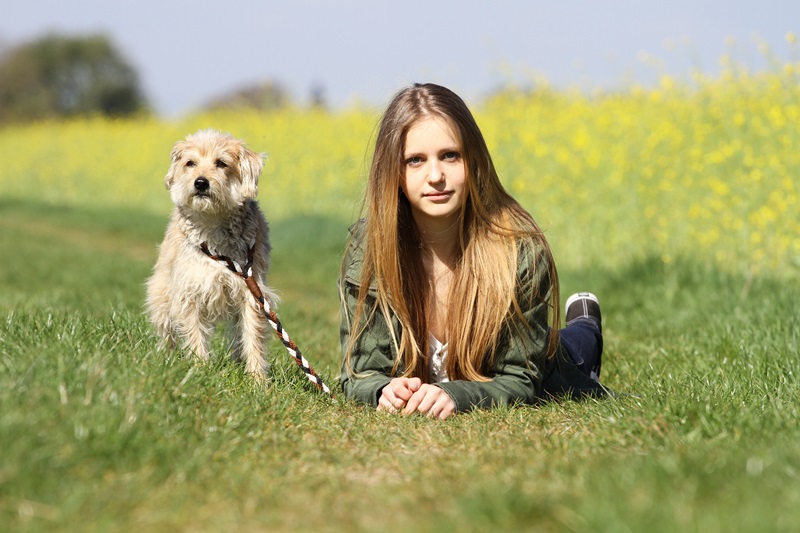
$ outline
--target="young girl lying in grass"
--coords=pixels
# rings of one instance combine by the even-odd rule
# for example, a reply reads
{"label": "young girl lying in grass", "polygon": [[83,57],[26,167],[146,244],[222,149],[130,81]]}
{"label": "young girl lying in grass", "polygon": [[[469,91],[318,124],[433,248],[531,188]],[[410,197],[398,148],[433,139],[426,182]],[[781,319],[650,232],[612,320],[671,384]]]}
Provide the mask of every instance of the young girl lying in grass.
{"label": "young girl lying in grass", "polygon": [[433,84],[416,84],[397,93],[381,120],[364,203],[364,219],[354,225],[339,281],[342,309],[341,341],[343,352],[342,384],[345,395],[387,412],[418,413],[443,419],[457,412],[515,403],[530,404],[554,394],[604,394],[599,382],[602,348],[601,316],[598,301],[591,293],[579,293],[567,299],[565,328],[560,331],[558,275],[547,240],[533,218],[503,189],[480,130],[463,100],[450,90]]}

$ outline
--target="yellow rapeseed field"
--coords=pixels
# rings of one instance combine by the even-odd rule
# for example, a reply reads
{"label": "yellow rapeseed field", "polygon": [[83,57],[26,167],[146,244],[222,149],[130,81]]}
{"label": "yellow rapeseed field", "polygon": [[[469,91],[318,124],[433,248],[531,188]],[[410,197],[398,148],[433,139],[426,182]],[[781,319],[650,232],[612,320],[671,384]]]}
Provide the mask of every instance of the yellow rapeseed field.
{"label": "yellow rapeseed field", "polygon": [[[652,256],[668,263],[683,255],[740,273],[796,276],[800,270],[800,208],[798,201],[800,162],[800,65],[790,63],[756,75],[730,65],[718,78],[698,76],[689,84],[664,76],[657,88],[632,87],[624,92],[588,95],[567,90],[504,91],[483,102],[471,102],[505,185],[546,229],[561,267],[579,268],[594,264],[612,268]],[[174,121],[146,118],[129,120],[85,119],[0,128],[0,189],[3,197],[82,205],[106,204],[167,214],[170,204],[162,180],[169,164],[169,150],[175,141],[198,128],[215,127],[245,139],[252,148],[268,154],[259,196],[269,219],[308,214],[325,216],[344,227],[358,212],[380,109],[360,108],[336,112],[296,109],[260,114],[249,112],[197,115]]]}

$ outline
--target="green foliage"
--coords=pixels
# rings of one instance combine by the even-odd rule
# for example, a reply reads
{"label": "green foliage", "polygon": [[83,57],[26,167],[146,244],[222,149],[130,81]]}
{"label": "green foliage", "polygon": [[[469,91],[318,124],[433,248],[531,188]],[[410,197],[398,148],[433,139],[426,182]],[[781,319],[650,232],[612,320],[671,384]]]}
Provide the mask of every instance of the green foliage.
{"label": "green foliage", "polygon": [[224,110],[232,110],[269,111],[287,107],[290,103],[289,95],[283,86],[274,82],[266,82],[244,87],[218,97],[205,106],[208,111],[213,112]]}
{"label": "green foliage", "polygon": [[107,37],[100,35],[81,37],[70,37],[58,35],[49,35],[32,42],[16,47],[0,58],[0,123],[77,115],[98,114],[110,116],[129,115],[145,109],[146,102],[140,88],[136,72]]}
{"label": "green foliage", "polygon": [[[789,531],[800,522],[800,463],[796,451],[800,405],[800,327],[795,316],[800,287],[767,277],[746,279],[682,257],[666,265],[659,257],[608,270],[561,269],[564,293],[590,286],[602,298],[606,330],[605,381],[622,395],[617,400],[549,403],[536,408],[506,408],[460,415],[444,422],[376,413],[339,398],[331,401],[310,386],[276,340],[270,343],[272,377],[268,389],[258,388],[228,356],[220,342],[211,363],[198,366],[182,353],[160,353],[142,311],[143,284],[153,263],[167,218],[137,211],[55,207],[37,202],[0,202],[0,379],[0,523],[9,531],[191,530],[452,531]],[[338,309],[335,278],[346,236],[346,220],[297,217],[273,221],[273,283],[285,297],[278,314],[316,368],[332,383],[338,369]]]}

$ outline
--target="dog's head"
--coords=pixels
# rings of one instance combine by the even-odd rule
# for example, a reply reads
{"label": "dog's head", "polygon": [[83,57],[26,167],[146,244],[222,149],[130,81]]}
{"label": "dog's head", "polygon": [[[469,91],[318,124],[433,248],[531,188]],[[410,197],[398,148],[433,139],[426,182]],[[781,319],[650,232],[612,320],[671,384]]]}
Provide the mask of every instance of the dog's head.
{"label": "dog's head", "polygon": [[171,165],[165,177],[165,184],[175,205],[210,214],[223,214],[239,207],[246,199],[255,199],[258,193],[258,181],[263,165],[263,157],[247,148],[243,142],[227,134],[208,129],[199,131],[176,143],[171,152]]}

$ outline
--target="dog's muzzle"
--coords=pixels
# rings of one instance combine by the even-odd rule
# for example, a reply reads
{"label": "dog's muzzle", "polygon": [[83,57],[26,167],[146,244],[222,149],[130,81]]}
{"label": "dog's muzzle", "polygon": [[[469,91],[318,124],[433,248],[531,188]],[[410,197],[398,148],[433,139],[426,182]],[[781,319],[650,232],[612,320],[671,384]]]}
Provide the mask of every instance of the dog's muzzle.
{"label": "dog's muzzle", "polygon": [[204,177],[197,177],[194,182],[195,195],[198,197],[205,198],[210,197],[210,184],[208,179]]}

